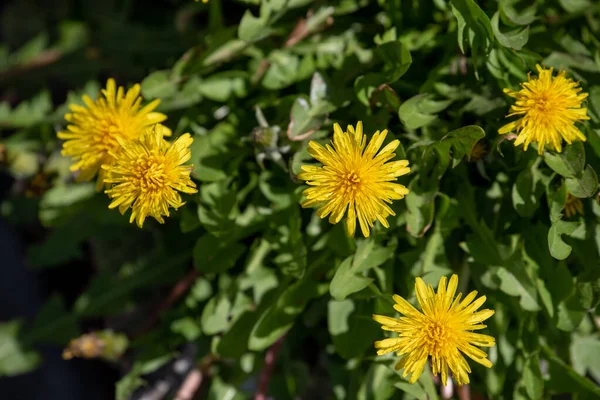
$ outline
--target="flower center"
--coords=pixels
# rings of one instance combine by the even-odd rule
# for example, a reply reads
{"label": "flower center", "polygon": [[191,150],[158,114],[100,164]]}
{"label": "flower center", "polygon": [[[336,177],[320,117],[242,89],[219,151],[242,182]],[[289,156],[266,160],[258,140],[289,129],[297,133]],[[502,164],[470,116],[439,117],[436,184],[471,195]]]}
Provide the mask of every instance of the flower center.
{"label": "flower center", "polygon": [[355,170],[352,170],[341,176],[342,187],[343,193],[354,194],[360,189],[361,179],[359,175]]}
{"label": "flower center", "polygon": [[425,324],[424,332],[426,340],[426,345],[428,349],[429,354],[439,356],[450,340],[450,330],[445,324],[438,321],[433,321]]}
{"label": "flower center", "polygon": [[165,184],[167,176],[165,172],[165,166],[163,160],[158,159],[156,156],[149,156],[136,160],[133,173],[138,179],[138,187],[143,192],[155,192],[165,187]]}
{"label": "flower center", "polygon": [[131,128],[131,124],[129,120],[125,118],[120,118],[112,116],[100,122],[98,133],[94,137],[95,145],[101,149],[101,151],[109,151],[114,150],[120,147],[117,137],[120,136],[126,139],[131,139],[134,132]]}
{"label": "flower center", "polygon": [[539,114],[544,115],[544,117],[549,117],[552,113],[556,111],[557,107],[556,101],[552,98],[552,94],[548,93],[540,93],[537,97],[534,102],[535,102],[532,108]]}

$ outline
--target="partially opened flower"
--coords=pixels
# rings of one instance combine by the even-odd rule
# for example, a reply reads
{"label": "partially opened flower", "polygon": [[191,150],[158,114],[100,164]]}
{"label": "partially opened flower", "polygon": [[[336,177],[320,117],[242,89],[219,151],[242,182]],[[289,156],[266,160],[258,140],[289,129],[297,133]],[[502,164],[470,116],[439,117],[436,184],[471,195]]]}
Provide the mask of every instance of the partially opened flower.
{"label": "partially opened flower", "polygon": [[568,193],[566,202],[564,208],[565,215],[568,219],[577,215],[584,215],[583,203],[581,199],[574,196]]}
{"label": "partially opened flower", "polygon": [[184,204],[179,192],[191,194],[197,192],[196,187],[190,178],[193,165],[182,165],[191,158],[190,147],[194,139],[187,133],[177,138],[174,142],[170,143],[163,139],[164,134],[162,130],[167,129],[160,124],[146,130],[139,139],[128,141],[118,138],[119,142],[122,149],[117,153],[110,154],[115,159],[113,165],[105,165],[101,167],[107,172],[106,183],[113,184],[111,188],[105,191],[112,200],[109,206],[110,209],[118,207],[122,215],[127,209],[132,208],[130,223],[135,221],[139,227],[143,226],[145,218],[149,216],[155,218],[159,223],[164,223],[163,217],[169,217],[169,208],[177,209]]}
{"label": "partially opened flower", "polygon": [[586,139],[582,132],[575,126],[576,122],[590,119],[587,115],[587,108],[582,107],[582,103],[587,97],[588,93],[582,93],[578,83],[566,77],[566,71],[561,71],[557,76],[553,78],[553,68],[545,69],[537,65],[539,76],[533,78],[529,75],[528,82],[522,83],[519,91],[504,89],[505,93],[517,99],[516,103],[512,106],[507,117],[520,116],[520,118],[503,126],[498,132],[504,134],[515,131],[518,135],[514,143],[515,147],[523,143],[526,151],[530,143],[538,143],[538,151],[541,155],[546,145],[561,153],[563,140],[569,144],[578,140],[585,141]]}
{"label": "partially opened flower", "polygon": [[400,358],[395,367],[396,370],[404,369],[403,376],[411,374],[409,382],[414,383],[420,376],[429,357],[431,357],[432,370],[435,375],[441,374],[442,384],[447,385],[448,370],[451,370],[458,384],[462,385],[468,383],[471,370],[463,355],[489,368],[493,365],[487,358],[487,353],[474,346],[490,347],[495,345],[495,339],[490,336],[472,332],[486,327],[482,322],[493,315],[494,311],[488,309],[477,311],[486,300],[485,295],[475,300],[478,291],[473,291],[461,301],[462,293],[454,297],[458,283],[458,275],[453,275],[448,284],[446,276],[440,279],[437,293],[420,278],[416,279],[415,290],[422,312],[417,310],[403,298],[397,295],[392,296],[395,302],[394,309],[405,316],[398,318],[393,318],[381,315],[373,315],[373,319],[382,325],[382,329],[398,333],[399,337],[390,338],[375,342],[378,356],[395,351]]}
{"label": "partially opened flower", "polygon": [[[118,154],[120,146],[119,140],[129,140],[136,139],[143,133],[146,128],[163,121],[167,118],[164,114],[152,111],[159,105],[159,99],[155,100],[141,108],[140,85],[136,84],[126,92],[122,86],[117,88],[114,79],[109,79],[106,88],[102,90],[101,96],[95,101],[86,95],[82,96],[86,106],[74,104],[69,105],[72,112],[65,115],[65,119],[70,122],[65,131],[58,132],[58,137],[65,140],[61,155],[72,157],[73,163],[71,167],[71,171],[79,171],[78,180],[83,181],[89,181],[99,172],[96,189],[100,190],[103,184],[104,172],[100,166],[104,164],[110,165],[114,159],[114,154]],[[170,131],[166,128],[163,133],[170,135]]]}
{"label": "partially opened flower", "polygon": [[332,142],[324,147],[314,141],[310,141],[308,152],[324,165],[320,166],[305,165],[301,167],[304,172],[298,175],[299,179],[305,180],[310,187],[302,193],[306,198],[301,207],[321,206],[316,213],[321,218],[329,217],[329,222],[333,224],[339,223],[347,212],[346,223],[348,234],[354,237],[357,218],[364,237],[368,237],[375,221],[379,220],[385,227],[389,227],[387,217],[395,214],[388,204],[392,204],[392,200],[402,199],[409,192],[406,187],[395,182],[398,176],[404,175],[410,172],[407,160],[390,161],[395,157],[394,151],[399,145],[399,140],[393,140],[379,152],[387,134],[387,130],[375,133],[367,146],[367,137],[363,133],[362,123],[358,122],[356,129],[350,125],[344,133],[338,123],[334,124],[334,137]]}

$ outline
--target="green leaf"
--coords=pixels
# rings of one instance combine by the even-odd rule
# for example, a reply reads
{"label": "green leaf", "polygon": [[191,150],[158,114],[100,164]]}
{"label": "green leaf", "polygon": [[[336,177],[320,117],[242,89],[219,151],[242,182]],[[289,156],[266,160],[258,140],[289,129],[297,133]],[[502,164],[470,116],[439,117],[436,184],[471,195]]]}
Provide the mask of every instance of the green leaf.
{"label": "green leaf", "polygon": [[200,189],[200,198],[201,202],[198,206],[198,217],[200,222],[205,229],[213,235],[219,237],[230,236],[236,229],[236,224],[235,220],[239,213],[237,205],[237,198],[236,191],[230,188],[230,180],[224,180],[202,185]]}
{"label": "green leaf", "polygon": [[196,320],[190,317],[184,317],[174,321],[170,323],[170,328],[172,332],[180,334],[188,341],[193,341],[197,339],[201,334],[201,330]]}
{"label": "green leaf", "polygon": [[535,21],[536,17],[535,15],[537,10],[537,3],[518,11],[514,9],[513,5],[519,2],[519,0],[500,0],[499,8],[501,15],[502,19],[507,23],[515,25],[522,25],[520,26],[528,25]]}
{"label": "green leaf", "polygon": [[560,5],[562,6],[564,10],[570,13],[574,14],[583,12],[589,9],[594,5],[590,1],[586,0],[559,0]]}
{"label": "green leaf", "polygon": [[572,367],[567,364],[552,352],[552,350],[546,346],[542,346],[543,351],[549,362],[549,370],[550,378],[547,382],[548,388],[558,391],[560,393],[574,393],[589,394],[600,398],[600,387],[588,379],[578,374]]}
{"label": "green leaf", "polygon": [[373,278],[368,278],[353,271],[352,264],[353,257],[348,257],[339,265],[331,282],[329,290],[332,297],[338,300],[343,300],[349,295],[363,289],[373,282]]}
{"label": "green leaf", "polygon": [[211,75],[207,78],[200,81],[196,88],[201,95],[209,99],[220,102],[225,102],[234,97],[239,98],[245,97],[248,93],[248,73],[244,71],[238,71],[232,70],[230,71],[225,71]]}
{"label": "green leaf", "polygon": [[371,316],[373,308],[368,302],[348,299],[342,301],[330,300],[328,306],[328,328],[335,347],[338,354],[344,358],[349,359],[362,356],[365,352],[371,349],[374,341],[378,338],[380,331],[376,323],[371,320]]}
{"label": "green leaf", "polygon": [[357,77],[354,84],[354,88],[358,98],[364,105],[370,106],[371,98],[373,94],[381,85],[393,83],[405,74],[412,62],[412,57],[406,46],[399,41],[394,40],[383,43],[377,47],[375,52],[384,63],[383,72],[369,73]]}
{"label": "green leaf", "polygon": [[585,316],[586,312],[581,306],[575,292],[569,297],[558,305],[556,317],[556,327],[567,332],[573,331],[579,327],[582,321]]}
{"label": "green leaf", "polygon": [[262,80],[262,84],[266,89],[273,90],[278,90],[287,87],[295,82],[298,78],[301,65],[300,58],[296,55],[284,50],[274,50],[269,57],[270,65]]}
{"label": "green leaf", "polygon": [[72,216],[76,213],[83,202],[92,198],[95,194],[95,184],[91,183],[82,183],[70,185],[57,185],[49,189],[44,195],[40,203],[40,208],[39,217],[45,226],[51,226]]}
{"label": "green leaf", "polygon": [[563,234],[570,235],[581,225],[576,222],[569,222],[561,220],[557,220],[551,227],[548,233],[548,244],[551,256],[559,260],[565,260],[571,253],[572,247],[563,241],[562,237]]}
{"label": "green leaf", "polygon": [[582,176],[585,165],[585,151],[583,143],[578,141],[573,143],[570,145],[565,147],[562,153],[556,153],[548,151],[545,151],[543,155],[545,163],[554,171],[566,178],[573,178]]}
{"label": "green leaf", "polygon": [[250,10],[246,10],[239,24],[238,29],[238,36],[240,39],[248,42],[257,40],[267,35],[268,34],[267,30],[268,16],[264,17],[261,14],[261,17],[255,17]]}
{"label": "green leaf", "polygon": [[485,13],[477,4],[474,0],[451,0],[452,11],[457,19],[458,25],[458,44],[463,54],[465,54],[467,46],[471,46],[473,61],[475,65],[475,71],[477,77],[477,65],[480,54],[488,55],[492,48],[494,37],[493,31],[489,17]]}
{"label": "green leaf", "polygon": [[568,193],[567,192],[566,185],[562,185],[554,191],[550,184],[547,188],[547,192],[546,195],[550,212],[550,221],[554,223],[561,219],[566,202]]}
{"label": "green leaf", "polygon": [[323,294],[326,290],[326,286],[320,286],[318,282],[314,280],[311,274],[307,273],[304,278],[285,288],[277,298],[273,305],[268,308],[260,318],[252,329],[248,343],[249,350],[259,351],[264,349],[271,345],[291,328],[295,320],[302,312],[310,300]]}
{"label": "green leaf", "polygon": [[414,96],[402,103],[398,111],[400,120],[407,129],[416,129],[427,125],[437,118],[436,114],[447,108],[452,102],[452,100],[447,100],[437,101],[433,100],[434,96],[432,94],[425,93]]}
{"label": "green leaf", "polygon": [[140,377],[155,371],[164,365],[172,359],[172,355],[170,355],[163,356],[148,360],[140,361],[136,361],[130,371],[117,382],[115,388],[115,392],[116,400],[127,400],[131,398],[131,396],[135,390],[145,384],[145,380]]}
{"label": "green leaf", "polygon": [[326,119],[324,115],[314,115],[316,114],[310,104],[303,98],[297,98],[292,107],[290,114],[290,122],[288,126],[288,136],[293,138],[313,132],[322,126]]}
{"label": "green leaf", "polygon": [[246,248],[243,244],[236,242],[231,242],[226,239],[221,239],[209,234],[205,234],[198,239],[193,251],[195,267],[201,272],[206,273],[218,273],[223,272],[233,267],[238,259],[245,252]]}
{"label": "green leaf", "polygon": [[572,336],[572,341],[570,347],[570,352],[573,369],[580,375],[585,376],[588,372],[597,380],[600,376],[600,359],[597,354],[600,354],[600,339],[596,334],[584,335],[576,334]]}
{"label": "green leaf", "polygon": [[519,264],[514,266],[512,272],[503,267],[499,267],[496,272],[496,274],[500,280],[500,290],[511,296],[520,296],[520,304],[522,308],[528,311],[538,311],[541,309],[537,301],[537,292],[535,287],[525,272]]}
{"label": "green leaf", "polygon": [[396,81],[406,73],[412,62],[412,58],[410,53],[406,47],[399,41],[389,41],[378,46],[375,50],[375,52],[384,63],[383,74],[385,75],[387,83],[392,83]]}
{"label": "green leaf", "polygon": [[229,171],[234,170],[237,164],[235,150],[229,148],[229,146],[238,133],[234,125],[228,122],[221,122],[203,136],[194,135],[194,141],[190,147],[192,157],[190,162],[194,164],[194,175],[200,180],[206,182],[212,182],[227,179],[230,175]]}
{"label": "green leaf", "polygon": [[518,214],[523,217],[530,217],[538,208],[540,204],[540,199],[545,190],[540,174],[537,168],[532,167],[522,170],[519,174],[512,188],[512,199],[513,205]]}
{"label": "green leaf", "polygon": [[25,350],[19,340],[18,335],[23,321],[16,320],[0,323],[0,377],[5,376],[13,376],[27,373],[37,368],[41,360],[40,356],[35,351]]}
{"label": "green leaf", "polygon": [[543,395],[543,391],[544,383],[541,373],[540,361],[537,354],[528,359],[525,365],[523,373],[523,380],[525,387],[527,393],[531,399],[541,399]]}
{"label": "green leaf", "polygon": [[409,185],[409,194],[405,197],[407,209],[406,217],[407,223],[407,231],[414,237],[422,237],[430,228],[434,218],[435,205],[434,200],[436,195],[436,191],[426,191],[421,188],[417,179],[413,179]]}
{"label": "green leaf", "polygon": [[394,252],[394,247],[383,247],[378,245],[374,239],[366,239],[359,243],[352,261],[352,270],[357,273],[364,272],[381,265],[393,256]]}
{"label": "green leaf", "polygon": [[288,215],[289,221],[288,225],[279,225],[277,228],[276,239],[274,240],[272,248],[277,254],[273,260],[283,273],[299,279],[304,275],[306,268],[306,263],[307,251],[303,241],[302,230],[302,223],[298,207],[293,207]]}
{"label": "green leaf", "polygon": [[588,198],[593,196],[596,192],[598,188],[598,178],[593,168],[588,164],[580,178],[566,178],[565,181],[566,187],[569,193],[576,197],[583,198]]}
{"label": "green leaf", "polygon": [[25,128],[36,125],[44,121],[50,113],[53,107],[50,92],[43,91],[28,101],[22,101],[13,110],[7,101],[0,102],[0,127]]}
{"label": "green leaf", "polygon": [[144,79],[141,84],[141,91],[143,96],[148,99],[161,98],[168,98],[173,96],[177,93],[179,81],[179,79],[172,77],[171,71],[166,70],[154,71]]}
{"label": "green leaf", "polygon": [[529,27],[524,28],[511,31],[507,33],[502,33],[499,28],[499,12],[496,12],[491,20],[491,25],[495,36],[498,40],[503,46],[517,50],[521,50],[527,42],[529,38]]}
{"label": "green leaf", "polygon": [[450,154],[453,160],[452,167],[456,167],[465,156],[469,159],[473,148],[479,140],[485,137],[485,132],[480,126],[470,125],[452,131],[439,140],[429,145],[426,150],[423,157],[425,157],[435,150],[439,158],[438,177],[439,179],[449,165]]}
{"label": "green leaf", "polygon": [[220,376],[216,376],[212,379],[210,389],[208,395],[208,400],[220,400],[224,399],[231,400],[244,400],[246,397],[236,386],[225,382]]}
{"label": "green leaf", "polygon": [[205,334],[209,335],[213,335],[226,330],[229,324],[229,315],[232,310],[232,304],[226,295],[217,295],[209,300],[203,310],[201,317],[201,327]]}

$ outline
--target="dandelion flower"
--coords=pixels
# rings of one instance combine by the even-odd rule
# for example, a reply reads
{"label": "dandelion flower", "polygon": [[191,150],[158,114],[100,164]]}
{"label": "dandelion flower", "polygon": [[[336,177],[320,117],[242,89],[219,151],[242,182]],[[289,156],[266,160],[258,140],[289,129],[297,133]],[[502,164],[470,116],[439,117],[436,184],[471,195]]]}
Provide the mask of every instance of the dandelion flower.
{"label": "dandelion flower", "polygon": [[495,339],[490,336],[472,332],[487,327],[481,323],[495,313],[488,309],[477,311],[487,298],[483,296],[474,301],[478,291],[473,291],[461,301],[462,293],[454,297],[458,283],[458,275],[453,275],[448,284],[446,276],[440,279],[437,293],[420,278],[416,279],[415,288],[417,299],[422,309],[421,313],[399,295],[392,296],[395,302],[394,309],[404,315],[398,319],[380,315],[373,315],[373,319],[382,325],[382,329],[399,333],[399,338],[390,338],[375,342],[378,356],[395,351],[400,358],[395,367],[396,371],[404,367],[403,377],[411,374],[409,382],[414,383],[420,376],[430,355],[434,375],[440,375],[443,385],[447,385],[448,369],[450,369],[459,385],[470,383],[468,375],[471,370],[462,353],[477,362],[489,368],[493,365],[487,358],[487,354],[476,346],[490,347],[495,345]]}
{"label": "dandelion flower", "polygon": [[[118,154],[120,146],[119,140],[129,140],[136,139],[143,133],[146,128],[163,121],[167,118],[164,114],[152,111],[160,104],[158,98],[141,109],[140,85],[136,84],[125,93],[123,86],[117,88],[114,79],[109,79],[106,88],[102,90],[100,98],[95,101],[86,95],[82,96],[85,106],[74,104],[69,105],[72,112],[65,115],[65,119],[70,122],[65,131],[58,132],[58,137],[65,140],[61,154],[72,158],[71,171],[79,171],[78,180],[83,181],[89,181],[99,172],[96,189],[101,190],[105,173],[100,166],[104,164],[110,165],[114,160],[114,154]],[[170,131],[164,130],[165,134],[170,135]]]}
{"label": "dandelion flower", "polygon": [[185,204],[182,200],[179,192],[191,194],[197,192],[195,185],[190,178],[192,165],[182,165],[190,159],[191,155],[189,147],[194,139],[187,133],[181,136],[171,143],[163,139],[163,126],[158,125],[146,130],[139,139],[126,142],[122,139],[118,138],[122,150],[118,153],[110,153],[115,160],[113,165],[105,165],[101,168],[107,171],[106,183],[113,184],[111,188],[105,191],[112,200],[108,208],[112,209],[118,207],[122,215],[128,208],[132,209],[130,224],[134,221],[141,228],[146,217],[151,216],[159,222],[164,223],[163,216],[169,217],[169,208],[176,209]]}
{"label": "dandelion flower", "polygon": [[553,68],[545,69],[537,65],[539,76],[533,78],[529,76],[527,82],[521,84],[522,89],[518,91],[504,89],[505,93],[517,99],[516,103],[511,106],[510,113],[507,117],[518,115],[520,118],[503,126],[498,132],[504,134],[515,131],[519,134],[515,142],[515,147],[523,143],[525,151],[531,142],[538,142],[538,153],[542,155],[545,144],[549,146],[558,152],[562,152],[562,139],[569,144],[577,140],[586,141],[585,135],[575,126],[576,121],[588,120],[587,109],[581,106],[588,94],[582,93],[578,83],[567,77],[565,71],[559,72],[558,76],[553,77]]}
{"label": "dandelion flower", "polygon": [[396,213],[388,206],[393,200],[402,199],[409,191],[405,186],[395,183],[397,177],[409,173],[408,160],[403,160],[388,162],[395,157],[394,151],[399,145],[400,141],[394,140],[378,152],[384,141],[388,131],[377,131],[367,146],[367,137],[363,133],[362,122],[358,122],[356,129],[350,125],[344,133],[338,123],[334,124],[334,137],[332,142],[324,147],[314,141],[310,141],[308,152],[316,159],[321,162],[323,166],[304,165],[298,177],[311,186],[302,193],[307,199],[301,204],[304,208],[321,205],[316,214],[321,218],[329,217],[329,223],[338,224],[347,211],[346,224],[348,235],[354,236],[357,218],[364,237],[368,237],[375,221],[378,220],[388,229],[387,217]]}
{"label": "dandelion flower", "polygon": [[569,193],[564,207],[565,217],[570,218],[576,216],[577,214],[584,215],[583,203],[581,199],[574,196]]}

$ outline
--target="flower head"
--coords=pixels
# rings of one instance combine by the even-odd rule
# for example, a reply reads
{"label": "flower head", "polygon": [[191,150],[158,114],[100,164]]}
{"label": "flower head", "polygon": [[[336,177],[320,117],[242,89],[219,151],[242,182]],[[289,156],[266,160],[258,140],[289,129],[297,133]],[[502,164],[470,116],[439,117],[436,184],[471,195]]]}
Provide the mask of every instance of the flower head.
{"label": "flower head", "polygon": [[584,215],[583,203],[581,199],[574,196],[569,193],[564,207],[565,217],[570,218],[576,216],[577,214]]}
{"label": "flower head", "polygon": [[[126,92],[122,86],[117,88],[114,79],[109,79],[106,88],[102,90],[100,98],[94,101],[86,95],[82,96],[86,106],[74,104],[69,106],[72,113],[65,114],[65,119],[70,123],[65,131],[58,132],[58,138],[65,139],[61,155],[73,157],[72,171],[79,171],[78,180],[89,181],[99,172],[97,187],[98,191],[102,186],[105,173],[100,166],[104,164],[110,165],[114,160],[114,155],[118,154],[120,146],[119,140],[128,140],[137,139],[144,131],[148,127],[163,121],[167,118],[163,113],[152,112],[159,104],[158,98],[141,109],[140,85],[136,84]],[[170,131],[164,130],[165,134],[170,135]]]}
{"label": "flower head", "polygon": [[142,227],[146,217],[151,216],[159,222],[164,223],[163,216],[169,216],[169,208],[178,208],[184,204],[179,192],[191,194],[197,192],[195,185],[190,178],[192,165],[182,165],[190,159],[191,155],[189,147],[193,141],[192,137],[186,133],[170,143],[163,139],[163,125],[157,125],[146,130],[138,140],[126,141],[118,139],[122,149],[119,153],[111,153],[115,160],[113,165],[105,165],[101,168],[107,171],[106,183],[112,184],[111,188],[105,191],[112,200],[108,208],[118,208],[123,215],[130,206],[132,210],[130,224],[135,220],[138,226]]}
{"label": "flower head", "polygon": [[432,371],[436,375],[441,374],[442,384],[447,385],[448,367],[452,372],[459,386],[470,382],[468,375],[471,370],[462,353],[466,354],[471,359],[489,368],[493,365],[487,358],[487,354],[476,346],[490,347],[495,345],[495,339],[490,336],[472,332],[486,327],[482,322],[494,314],[493,310],[476,311],[487,299],[483,296],[474,301],[478,291],[473,291],[461,301],[462,293],[454,297],[458,283],[458,275],[453,275],[448,284],[446,276],[440,279],[437,293],[420,278],[416,278],[415,291],[422,313],[401,297],[394,294],[394,309],[405,316],[398,319],[380,315],[373,315],[373,319],[382,325],[382,329],[399,333],[399,338],[390,338],[375,342],[378,356],[395,351],[401,358],[395,366],[396,371],[404,367],[403,377],[411,374],[409,382],[414,383],[421,374],[429,356],[431,356]]}
{"label": "flower head", "polygon": [[396,215],[389,206],[393,200],[401,199],[409,192],[405,186],[395,183],[397,177],[411,172],[407,160],[388,162],[395,157],[394,150],[399,146],[399,140],[394,140],[379,151],[387,134],[387,130],[375,133],[367,146],[367,137],[363,133],[362,123],[358,122],[356,129],[350,125],[344,133],[338,123],[334,124],[334,137],[332,142],[324,147],[314,141],[310,141],[308,152],[324,166],[305,165],[301,167],[304,172],[298,175],[299,179],[305,180],[310,187],[302,193],[307,198],[302,204],[303,208],[321,205],[317,212],[320,219],[330,215],[329,222],[335,224],[340,222],[347,210],[346,223],[348,234],[354,236],[357,218],[364,237],[368,237],[375,221],[379,220],[385,227],[389,227],[386,217]]}
{"label": "flower head", "polygon": [[544,146],[548,145],[556,151],[561,152],[563,139],[569,144],[577,140],[585,141],[586,139],[582,132],[575,126],[575,122],[589,119],[586,108],[581,107],[582,103],[587,97],[588,93],[582,93],[578,83],[566,77],[566,71],[560,71],[557,77],[553,77],[553,68],[545,69],[537,65],[539,76],[533,78],[529,76],[527,82],[521,84],[522,89],[518,91],[504,89],[505,93],[517,99],[515,105],[511,106],[510,113],[507,117],[518,115],[522,117],[503,126],[498,132],[503,135],[516,130],[518,136],[514,146],[524,144],[524,151],[531,142],[537,142],[539,155],[543,153]]}

